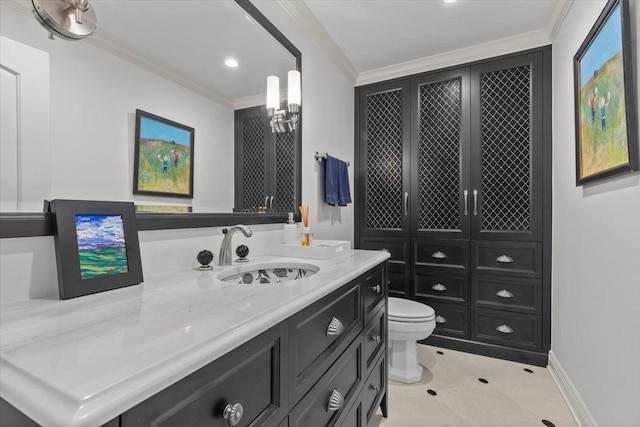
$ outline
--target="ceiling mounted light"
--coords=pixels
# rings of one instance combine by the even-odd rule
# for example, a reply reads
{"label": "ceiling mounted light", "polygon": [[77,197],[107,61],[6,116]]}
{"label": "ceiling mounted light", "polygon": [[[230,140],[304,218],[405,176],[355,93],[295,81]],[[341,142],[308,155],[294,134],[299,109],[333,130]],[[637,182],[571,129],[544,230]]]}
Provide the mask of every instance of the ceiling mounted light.
{"label": "ceiling mounted light", "polygon": [[300,72],[296,70],[292,70],[288,72],[288,105],[287,110],[279,110],[280,106],[280,97],[279,80],[277,76],[268,76],[267,81],[267,92],[266,103],[268,115],[271,119],[270,125],[273,133],[280,133],[291,132],[295,130],[298,119],[299,110],[301,103],[301,89]]}
{"label": "ceiling mounted light", "polygon": [[445,3],[452,3],[456,2],[456,0],[444,0]]}
{"label": "ceiling mounted light", "polygon": [[42,26],[49,31],[49,38],[56,36],[62,39],[74,41],[83,39],[91,35],[96,30],[97,24],[97,19],[94,10],[89,4],[88,0],[31,0],[33,7],[33,12],[35,17]]}
{"label": "ceiling mounted light", "polygon": [[225,64],[227,67],[234,68],[238,66],[238,61],[232,58],[229,58],[225,60]]}

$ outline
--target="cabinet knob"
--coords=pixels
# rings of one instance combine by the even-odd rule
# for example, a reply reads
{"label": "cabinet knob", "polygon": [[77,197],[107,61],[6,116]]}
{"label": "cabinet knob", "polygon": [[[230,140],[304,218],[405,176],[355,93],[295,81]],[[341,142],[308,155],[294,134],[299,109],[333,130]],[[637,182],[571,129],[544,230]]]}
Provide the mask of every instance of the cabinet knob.
{"label": "cabinet knob", "polygon": [[223,411],[223,418],[227,420],[229,425],[233,426],[237,425],[240,421],[243,415],[243,406],[239,403],[234,404],[227,404]]}
{"label": "cabinet knob", "polygon": [[433,285],[431,289],[437,291],[442,292],[447,290],[447,288],[443,285],[440,283],[436,283],[438,284]]}
{"label": "cabinet knob", "polygon": [[370,337],[371,341],[372,341],[379,344],[382,340],[380,336],[376,335]]}
{"label": "cabinet knob", "polygon": [[378,393],[380,389],[377,385],[373,384],[371,384],[370,383],[369,388],[372,390],[377,393]]}
{"label": "cabinet knob", "polygon": [[378,283],[378,285],[375,285],[371,286],[371,288],[374,292],[379,293],[381,292],[381,287]]}
{"label": "cabinet knob", "polygon": [[444,253],[440,251],[437,251],[430,256],[435,259],[446,259],[447,257],[448,256]]}
{"label": "cabinet knob", "polygon": [[496,259],[497,262],[504,263],[513,263],[514,261],[512,258],[506,255],[502,255],[497,258]]}
{"label": "cabinet knob", "polygon": [[505,289],[502,290],[496,293],[497,296],[501,298],[513,298],[514,296],[514,294],[509,291]]}
{"label": "cabinet knob", "polygon": [[437,315],[435,318],[435,322],[439,324],[443,324],[447,322],[446,318],[442,317],[444,316]]}
{"label": "cabinet knob", "polygon": [[344,398],[338,389],[333,389],[331,395],[329,399],[327,408],[327,412],[334,412],[340,409],[342,406],[344,402]]}
{"label": "cabinet knob", "polygon": [[513,333],[513,329],[505,324],[501,325],[496,328],[497,331],[502,333],[505,334],[509,334]]}
{"label": "cabinet knob", "polygon": [[326,336],[332,336],[339,335],[344,331],[344,327],[342,323],[338,318],[334,317],[332,317],[330,324],[329,324],[326,332]]}

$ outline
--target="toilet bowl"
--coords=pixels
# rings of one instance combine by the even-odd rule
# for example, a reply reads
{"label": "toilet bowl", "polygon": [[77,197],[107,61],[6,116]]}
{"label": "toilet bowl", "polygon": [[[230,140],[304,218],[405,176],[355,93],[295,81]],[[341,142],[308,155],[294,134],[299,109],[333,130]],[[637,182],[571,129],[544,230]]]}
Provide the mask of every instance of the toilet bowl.
{"label": "toilet bowl", "polygon": [[388,307],[388,319],[389,365],[388,376],[390,380],[406,383],[413,383],[421,381],[423,368],[419,365],[417,355],[417,341],[427,338],[435,328],[435,312],[430,306],[414,301],[389,296]]}

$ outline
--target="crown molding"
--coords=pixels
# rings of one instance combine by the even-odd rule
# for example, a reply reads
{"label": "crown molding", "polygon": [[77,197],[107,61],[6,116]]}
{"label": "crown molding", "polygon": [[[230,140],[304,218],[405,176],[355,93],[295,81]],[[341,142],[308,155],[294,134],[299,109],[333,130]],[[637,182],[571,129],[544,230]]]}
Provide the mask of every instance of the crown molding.
{"label": "crown molding", "polygon": [[354,66],[345,54],[307,6],[302,1],[278,0],[278,3],[284,10],[309,37],[315,41],[326,54],[330,57],[340,70],[351,82],[355,83],[358,73]]}
{"label": "crown molding", "polygon": [[558,0],[555,5],[550,15],[547,25],[543,31],[548,35],[551,42],[555,41],[557,35],[561,26],[565,19],[575,0]]}
{"label": "crown molding", "polygon": [[180,71],[139,51],[125,45],[113,38],[102,33],[96,31],[93,35],[85,39],[85,42],[122,59],[176,83],[206,98],[230,107],[233,107],[233,101],[220,95],[209,87],[207,85],[193,81],[191,77]]}
{"label": "crown molding", "polygon": [[[170,66],[126,45],[107,35],[97,30],[91,36],[79,41],[74,41],[75,43],[84,42],[158,75],[182,86],[187,89],[196,93],[208,99],[222,104],[229,107],[234,107],[234,101],[220,95],[216,92],[206,85],[193,81],[191,77]],[[33,12],[30,2],[22,0],[2,0],[2,4],[7,6],[21,13],[32,16]]]}
{"label": "crown molding", "polygon": [[448,52],[363,72],[358,75],[356,86],[360,86],[418,73],[444,68],[502,55],[534,48],[550,44],[549,36],[542,30],[535,31],[472,46]]}
{"label": "crown molding", "polygon": [[259,94],[234,100],[233,105],[233,110],[243,109],[252,107],[265,105],[266,94]]}

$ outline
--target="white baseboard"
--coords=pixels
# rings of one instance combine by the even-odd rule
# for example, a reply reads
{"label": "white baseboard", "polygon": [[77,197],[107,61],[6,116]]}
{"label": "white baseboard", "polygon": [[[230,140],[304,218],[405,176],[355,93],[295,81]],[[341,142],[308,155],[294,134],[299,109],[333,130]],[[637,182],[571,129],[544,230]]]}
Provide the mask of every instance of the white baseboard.
{"label": "white baseboard", "polygon": [[599,427],[591,414],[583,400],[553,352],[549,350],[548,368],[551,375],[562,395],[579,427]]}

